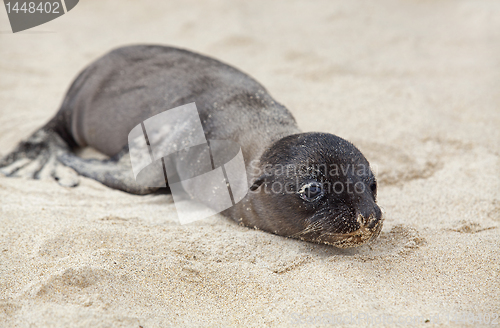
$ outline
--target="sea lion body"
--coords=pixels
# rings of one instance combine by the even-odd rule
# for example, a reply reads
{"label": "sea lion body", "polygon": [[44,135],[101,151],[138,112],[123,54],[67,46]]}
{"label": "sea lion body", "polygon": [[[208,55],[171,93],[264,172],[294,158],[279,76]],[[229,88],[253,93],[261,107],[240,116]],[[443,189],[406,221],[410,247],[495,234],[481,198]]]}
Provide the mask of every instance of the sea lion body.
{"label": "sea lion body", "polygon": [[194,102],[197,107],[207,139],[230,139],[240,144],[247,158],[256,158],[273,142],[286,135],[300,132],[292,115],[286,108],[272,99],[263,86],[247,75],[238,70],[216,60],[177,48],[158,46],[131,46],[117,49],[100,58],[84,70],[73,83],[68,92],[59,112],[55,117],[56,125],[61,126],[60,119],[65,119],[62,125],[69,129],[69,133],[80,147],[90,146],[109,156],[116,155],[127,143],[127,137],[132,128],[146,119],[171,108]]}
{"label": "sea lion body", "polygon": [[[365,158],[352,144],[331,134],[315,133],[301,133],[291,113],[269,95],[265,88],[252,78],[238,70],[214,59],[176,48],[159,46],[131,46],[117,49],[100,58],[83,70],[70,87],[58,113],[48,123],[1,162],[0,166],[5,174],[39,177],[45,172],[64,182],[58,163],[72,168],[80,174],[94,179],[114,188],[138,194],[154,192],[156,188],[145,188],[136,184],[131,174],[127,144],[129,131],[146,119],[172,108],[189,103],[196,104],[206,138],[210,140],[231,140],[241,146],[249,180],[255,183],[244,200],[222,213],[243,224],[280,235],[345,247],[359,245],[375,237],[381,230],[382,215],[375,202],[374,177]],[[73,154],[74,148],[91,146],[112,158],[106,161],[84,160]],[[340,183],[345,185],[357,182],[367,187],[357,192],[326,190],[325,185]],[[354,170],[332,175],[329,169],[333,165],[365,169],[361,174],[354,174]],[[303,168],[285,173],[276,171],[279,166]],[[278,184],[289,186],[286,191],[273,189]],[[323,170],[316,168],[322,165],[329,166]],[[48,170],[49,162],[54,167]]]}

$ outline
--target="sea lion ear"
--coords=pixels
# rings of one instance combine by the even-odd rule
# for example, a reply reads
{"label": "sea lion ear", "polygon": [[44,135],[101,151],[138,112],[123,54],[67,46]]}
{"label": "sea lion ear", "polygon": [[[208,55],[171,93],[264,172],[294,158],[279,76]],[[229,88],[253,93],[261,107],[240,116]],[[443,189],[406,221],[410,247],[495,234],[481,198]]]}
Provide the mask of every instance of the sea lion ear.
{"label": "sea lion ear", "polygon": [[250,191],[254,191],[258,189],[263,183],[271,177],[271,175],[269,174],[263,174],[255,180],[253,184],[250,188]]}

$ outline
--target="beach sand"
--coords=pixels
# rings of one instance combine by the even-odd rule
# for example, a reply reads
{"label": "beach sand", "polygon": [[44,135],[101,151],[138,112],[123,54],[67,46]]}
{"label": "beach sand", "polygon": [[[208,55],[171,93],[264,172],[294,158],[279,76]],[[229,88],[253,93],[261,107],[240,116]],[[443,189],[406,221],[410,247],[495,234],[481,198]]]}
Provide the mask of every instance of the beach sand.
{"label": "beach sand", "polygon": [[[82,177],[77,188],[60,187],[55,181],[0,177],[0,327],[160,327],[195,326],[204,327],[325,326],[337,320],[338,326],[409,326],[468,325],[457,315],[474,314],[472,327],[500,313],[500,2],[496,1],[250,1],[118,1],[88,0],[80,2],[71,12],[49,23],[12,35],[5,11],[0,10],[0,155],[4,155],[53,116],[73,78],[84,66],[113,48],[127,44],[147,43],[173,45],[209,55],[242,69],[262,83],[277,100],[291,110],[303,131],[330,132],[353,142],[368,158],[379,180],[378,202],[385,214],[384,228],[378,240],[367,246],[344,250],[285,238],[243,227],[221,216],[180,226],[170,195],[133,196]],[[98,156],[88,149],[84,156]]]}

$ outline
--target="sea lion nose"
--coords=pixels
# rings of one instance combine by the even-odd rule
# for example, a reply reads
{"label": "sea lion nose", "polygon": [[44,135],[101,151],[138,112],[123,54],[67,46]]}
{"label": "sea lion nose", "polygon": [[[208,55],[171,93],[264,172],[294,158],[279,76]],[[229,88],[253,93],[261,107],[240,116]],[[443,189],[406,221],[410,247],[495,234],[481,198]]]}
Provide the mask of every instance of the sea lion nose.
{"label": "sea lion nose", "polygon": [[380,220],[382,216],[382,213],[380,208],[375,204],[371,205],[373,206],[364,206],[361,208],[357,210],[357,214],[358,222],[359,222],[361,226],[365,226],[370,229],[376,226],[377,224]]}

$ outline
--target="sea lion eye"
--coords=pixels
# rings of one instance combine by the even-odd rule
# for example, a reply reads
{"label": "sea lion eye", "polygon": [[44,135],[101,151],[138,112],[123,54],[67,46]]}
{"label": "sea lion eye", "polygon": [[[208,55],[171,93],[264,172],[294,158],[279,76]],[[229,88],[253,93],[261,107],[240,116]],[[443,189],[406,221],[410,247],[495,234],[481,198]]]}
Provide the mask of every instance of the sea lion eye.
{"label": "sea lion eye", "polygon": [[312,202],[318,200],[324,193],[322,184],[321,184],[317,182],[312,182],[305,185],[301,188],[299,192],[301,196],[304,200]]}
{"label": "sea lion eye", "polygon": [[373,181],[370,186],[371,191],[374,193],[376,193],[377,189],[377,182],[375,181]]}

